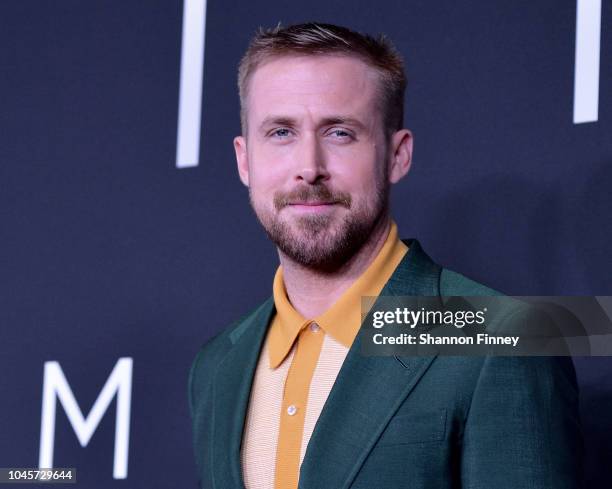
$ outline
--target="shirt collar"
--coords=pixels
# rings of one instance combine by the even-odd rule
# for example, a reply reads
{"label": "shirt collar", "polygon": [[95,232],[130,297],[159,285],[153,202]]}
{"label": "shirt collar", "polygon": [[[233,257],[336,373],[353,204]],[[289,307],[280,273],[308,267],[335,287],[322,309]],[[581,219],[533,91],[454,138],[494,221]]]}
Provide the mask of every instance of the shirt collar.
{"label": "shirt collar", "polygon": [[301,330],[313,321],[317,323],[324,331],[346,347],[350,347],[361,325],[361,298],[365,296],[376,297],[380,292],[407,251],[407,246],[399,239],[396,225],[392,220],[388,236],[378,254],[368,267],[329,309],[319,316],[312,319],[306,319],[292,306],[287,296],[283,278],[282,266],[278,266],[273,283],[273,294],[277,315],[276,319],[272,323],[268,339],[270,368],[276,368],[281,363],[290,350],[297,336]]}

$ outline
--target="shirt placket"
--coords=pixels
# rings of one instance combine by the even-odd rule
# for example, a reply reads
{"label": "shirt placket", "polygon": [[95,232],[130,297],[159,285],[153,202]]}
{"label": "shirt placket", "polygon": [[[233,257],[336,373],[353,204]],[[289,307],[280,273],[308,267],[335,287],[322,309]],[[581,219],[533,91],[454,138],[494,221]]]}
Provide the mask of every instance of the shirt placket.
{"label": "shirt placket", "polygon": [[294,489],[298,487],[301,447],[309,389],[322,347],[325,332],[315,323],[309,320],[302,328],[297,338],[296,350],[285,382],[280,417],[279,436],[277,448],[275,479],[275,489]]}

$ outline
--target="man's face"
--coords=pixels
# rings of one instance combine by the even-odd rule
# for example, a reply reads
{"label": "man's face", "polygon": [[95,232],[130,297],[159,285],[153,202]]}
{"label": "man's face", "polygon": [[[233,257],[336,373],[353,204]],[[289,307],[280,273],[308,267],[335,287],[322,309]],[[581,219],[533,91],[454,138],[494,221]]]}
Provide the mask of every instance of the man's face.
{"label": "man's face", "polygon": [[258,67],[251,77],[247,105],[248,137],[237,137],[234,142],[241,179],[249,188],[251,204],[259,220],[272,240],[290,258],[308,268],[324,271],[333,271],[342,265],[361,248],[378,222],[386,216],[389,189],[388,152],[378,95],[379,75],[363,62],[355,58],[338,56],[288,56],[274,59]]}

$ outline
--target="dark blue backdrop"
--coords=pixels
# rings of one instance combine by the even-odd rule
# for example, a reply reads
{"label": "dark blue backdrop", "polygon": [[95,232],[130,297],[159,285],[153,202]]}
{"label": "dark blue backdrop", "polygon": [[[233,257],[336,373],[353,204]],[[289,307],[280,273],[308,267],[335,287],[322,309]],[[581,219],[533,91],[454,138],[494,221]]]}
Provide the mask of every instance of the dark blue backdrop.
{"label": "dark blue backdrop", "polygon": [[[190,364],[199,344],[268,297],[277,257],[249,209],[247,194],[237,177],[231,140],[240,130],[234,68],[256,27],[311,20],[338,23],[371,33],[386,32],[405,56],[410,80],[406,104],[406,125],[416,134],[415,161],[411,175],[394,189],[393,207],[402,237],[417,237],[435,261],[512,295],[611,295],[612,187],[612,11],[604,1],[602,16],[599,115],[597,122],[573,124],[576,0],[459,1],[453,0],[311,1],[308,6],[267,0],[208,2],[207,9],[200,158],[196,167],[178,169],[175,162],[183,2],[140,0],[5,0],[0,3],[0,346],[0,467],[38,466],[45,361],[58,361],[85,417],[119,358],[133,358],[128,479],[113,480],[115,400],[84,449],[58,401],[54,449],[54,466],[77,467],[80,487],[194,487],[196,483],[185,384]],[[575,359],[581,390],[589,488],[612,487],[612,360],[608,358]]]}

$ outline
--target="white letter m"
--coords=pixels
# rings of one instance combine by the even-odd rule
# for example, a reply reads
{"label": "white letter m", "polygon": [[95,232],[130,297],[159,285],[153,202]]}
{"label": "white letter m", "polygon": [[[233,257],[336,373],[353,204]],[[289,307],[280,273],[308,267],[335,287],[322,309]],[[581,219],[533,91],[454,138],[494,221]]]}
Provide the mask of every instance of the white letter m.
{"label": "white letter m", "polygon": [[125,357],[118,360],[88,415],[84,418],[72,391],[58,362],[54,361],[45,362],[44,372],[39,463],[39,468],[53,468],[53,460],[56,410],[56,395],[60,401],[82,447],[86,447],[116,393],[117,395],[113,475],[114,479],[123,479],[127,478],[132,371],[132,358]]}

